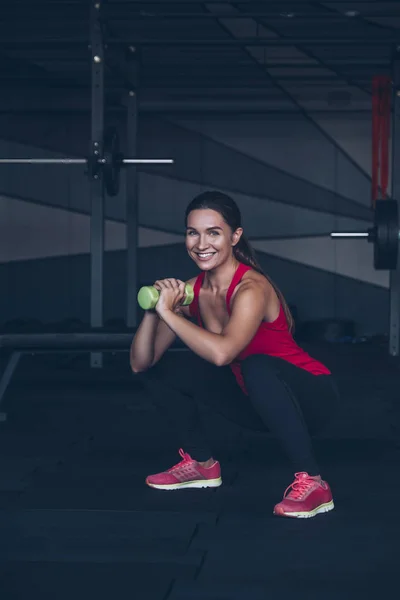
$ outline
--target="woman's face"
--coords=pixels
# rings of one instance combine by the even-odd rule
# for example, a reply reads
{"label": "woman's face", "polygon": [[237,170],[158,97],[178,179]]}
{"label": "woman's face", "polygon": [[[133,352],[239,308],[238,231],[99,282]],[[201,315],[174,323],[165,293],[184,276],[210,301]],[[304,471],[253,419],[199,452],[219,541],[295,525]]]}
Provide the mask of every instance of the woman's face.
{"label": "woman's face", "polygon": [[202,270],[210,270],[215,268],[227,260],[232,257],[232,247],[239,241],[242,229],[239,228],[234,234],[223,218],[218,212],[210,209],[198,209],[190,212],[187,219],[186,240],[186,248],[190,256]]}

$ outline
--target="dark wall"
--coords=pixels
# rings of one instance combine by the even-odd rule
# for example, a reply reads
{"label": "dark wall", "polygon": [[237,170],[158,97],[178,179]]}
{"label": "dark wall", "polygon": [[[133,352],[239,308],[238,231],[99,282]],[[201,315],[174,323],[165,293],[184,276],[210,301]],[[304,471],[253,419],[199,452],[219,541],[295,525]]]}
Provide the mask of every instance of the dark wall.
{"label": "dark wall", "polygon": [[[248,237],[268,237],[305,234],[327,233],[333,227],[349,228],[338,220],[340,215],[353,220],[370,218],[368,176],[348,158],[342,147],[349,149],[361,165],[367,162],[364,155],[368,133],[360,137],[360,131],[341,117],[319,115],[331,136],[337,136],[338,145],[333,145],[329,139],[303,120],[295,121],[294,117],[270,115],[262,118],[198,119],[178,124],[153,116],[141,117],[139,129],[140,154],[150,156],[174,156],[177,162],[172,166],[147,167],[140,175],[146,182],[141,191],[141,225],[181,232],[183,209],[189,198],[203,186],[225,189],[243,195],[241,203]],[[293,261],[260,254],[265,268],[284,291],[289,302],[297,306],[301,319],[342,318],[354,320],[358,325],[360,334],[382,333],[388,330],[388,293],[386,289],[356,280],[362,276],[376,282],[372,266],[365,277],[365,255],[359,253],[360,243],[355,241],[354,252],[334,255],[338,272],[351,274],[353,279],[332,273],[331,254],[321,261],[321,270],[299,264],[298,246],[288,238],[285,248],[292,250],[286,254]],[[89,296],[90,284],[89,255],[19,261],[0,264],[0,322],[29,316],[47,323],[75,317],[87,322],[89,318]],[[86,152],[89,135],[89,119],[76,116],[61,120],[59,115],[46,119],[0,117],[1,137],[66,152]],[[192,265],[180,245],[140,249],[140,281],[147,284],[156,278],[176,274],[182,278],[194,275]],[[105,253],[105,319],[120,318],[125,315],[125,253],[121,252]],[[87,188],[77,188],[59,178],[53,186],[50,181],[41,177],[38,170],[36,200],[40,196],[43,184],[50,190],[44,201],[87,213],[91,208]],[[16,197],[32,193],[33,183],[20,177],[21,170],[2,181]],[[14,242],[21,216],[19,209],[11,214],[5,210],[0,216]],[[106,214],[121,221],[124,217],[125,205],[122,198],[107,199]],[[28,247],[34,233],[31,228],[22,240]],[[353,269],[343,269],[343,261],[348,266],[350,256]],[[76,230],[71,227],[65,237],[76,235]],[[120,119],[121,134],[124,138],[125,123]],[[39,236],[46,236],[45,228],[39,228]],[[150,177],[149,172],[165,178]],[[358,226],[365,228],[366,222],[362,221]],[[51,229],[50,217],[47,226]]]}
{"label": "dark wall", "polygon": [[[17,262],[0,265],[0,281],[3,292],[0,297],[1,322],[22,318],[35,318],[44,323],[50,323],[69,318],[76,318],[89,323],[90,264],[88,255],[76,256]],[[328,318],[344,318],[356,322],[358,335],[387,333],[388,327],[388,291],[382,288],[274,257],[258,253],[262,266],[281,288],[289,302],[297,307],[300,321]],[[184,279],[191,277],[196,274],[196,269],[181,244],[169,246],[147,248],[139,250],[139,280],[141,285],[151,283],[158,278],[173,276]],[[125,251],[105,253],[104,319],[125,318],[126,292]]]}

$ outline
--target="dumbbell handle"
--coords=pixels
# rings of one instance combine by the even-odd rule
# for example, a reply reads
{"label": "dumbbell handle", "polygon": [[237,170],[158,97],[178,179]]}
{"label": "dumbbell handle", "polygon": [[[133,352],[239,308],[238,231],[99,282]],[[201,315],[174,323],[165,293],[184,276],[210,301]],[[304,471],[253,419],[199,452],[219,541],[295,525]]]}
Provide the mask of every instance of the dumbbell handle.
{"label": "dumbbell handle", "polygon": [[[139,290],[137,298],[138,303],[143,310],[149,310],[154,309],[158,301],[160,294],[158,290],[153,286],[144,286]],[[194,297],[194,290],[190,284],[185,284],[185,298],[181,305],[187,306],[193,301]]]}

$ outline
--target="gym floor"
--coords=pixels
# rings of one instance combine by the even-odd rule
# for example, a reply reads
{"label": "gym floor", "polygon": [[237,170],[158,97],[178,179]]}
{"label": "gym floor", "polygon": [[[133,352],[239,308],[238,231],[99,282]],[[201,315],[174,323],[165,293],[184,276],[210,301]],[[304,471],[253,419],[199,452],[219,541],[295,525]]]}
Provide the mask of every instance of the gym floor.
{"label": "gym floor", "polygon": [[224,485],[216,490],[155,491],[144,484],[145,476],[178,462],[176,441],[165,429],[152,404],[130,375],[126,355],[106,356],[104,370],[89,370],[87,357],[27,357],[22,362],[5,400],[8,421],[0,425],[0,600],[52,599],[141,600],[276,600],[284,598],[342,600],[373,599],[398,589],[398,578],[400,517],[397,504],[400,490],[400,471],[398,367],[389,361],[385,345],[323,346],[308,349],[328,364],[336,374],[344,403],[325,434],[314,441],[324,476],[333,488],[336,510],[309,520],[279,519],[271,513],[293,476],[277,445],[267,435],[251,434],[223,421],[213,421],[211,432],[222,464]]}

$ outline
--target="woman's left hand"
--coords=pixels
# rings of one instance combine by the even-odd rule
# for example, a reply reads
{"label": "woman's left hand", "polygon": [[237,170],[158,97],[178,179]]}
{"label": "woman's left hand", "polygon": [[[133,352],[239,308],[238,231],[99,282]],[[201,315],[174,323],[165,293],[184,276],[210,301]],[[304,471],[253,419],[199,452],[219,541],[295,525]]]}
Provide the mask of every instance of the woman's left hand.
{"label": "woman's left hand", "polygon": [[154,283],[154,287],[161,293],[155,308],[157,314],[161,317],[166,311],[179,312],[179,309],[185,297],[185,284],[183,281],[171,278],[159,280]]}

